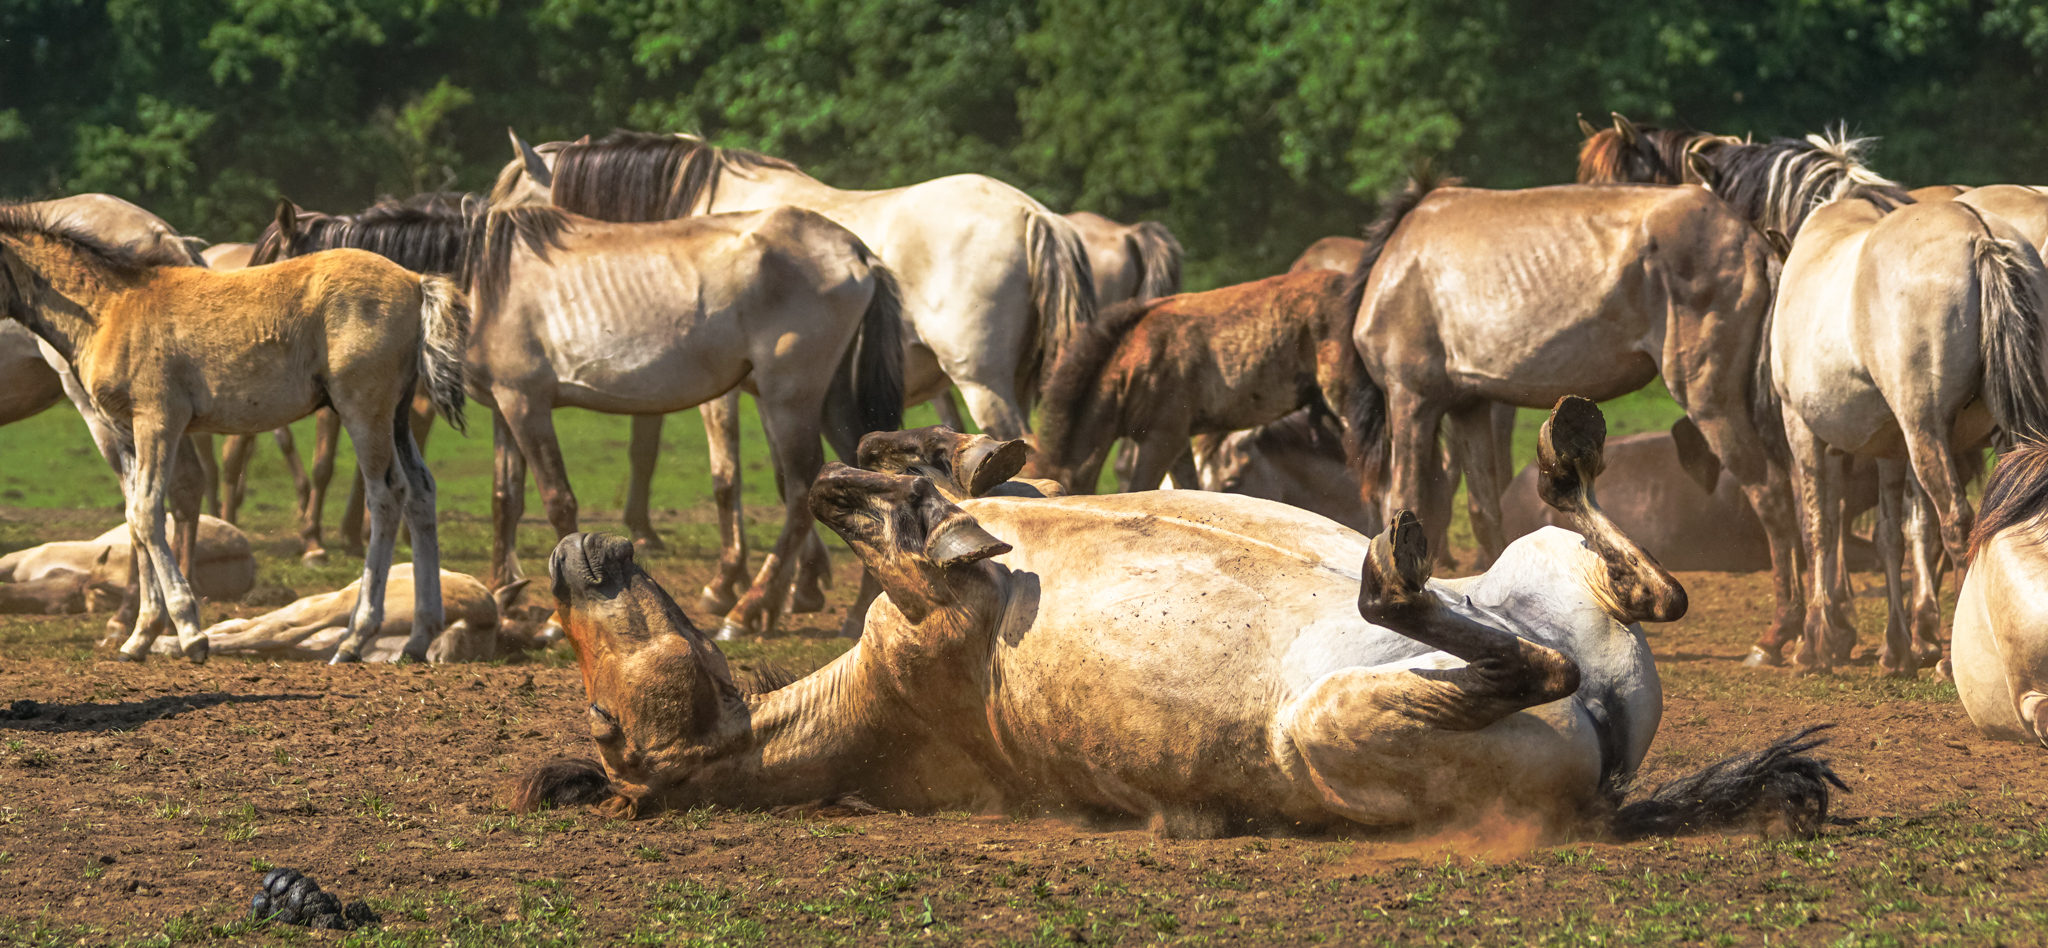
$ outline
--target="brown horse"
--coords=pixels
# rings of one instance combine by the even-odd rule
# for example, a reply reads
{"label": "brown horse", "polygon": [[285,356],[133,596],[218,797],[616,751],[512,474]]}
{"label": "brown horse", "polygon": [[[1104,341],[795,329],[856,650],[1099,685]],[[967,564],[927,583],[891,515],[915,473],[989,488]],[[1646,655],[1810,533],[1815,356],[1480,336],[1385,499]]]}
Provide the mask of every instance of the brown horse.
{"label": "brown horse", "polygon": [[1379,393],[1348,346],[1349,312],[1341,273],[1318,271],[1280,276],[1227,288],[1114,306],[1061,356],[1045,392],[1036,471],[1078,493],[1093,493],[1110,446],[1118,437],[1129,437],[1140,446],[1133,482],[1154,486],[1178,465],[1185,471],[1175,482],[1195,484],[1188,443],[1194,434],[1221,434],[1274,421],[1305,405],[1323,403],[1352,431],[1378,426]]}
{"label": "brown horse", "polygon": [[1319,269],[1333,270],[1349,274],[1357,269],[1367,249],[1367,242],[1360,238],[1337,236],[1321,238],[1313,243],[1292,263],[1286,272],[1290,274]]}
{"label": "brown horse", "polygon": [[207,654],[195,598],[166,541],[163,506],[173,473],[176,447],[188,430],[248,434],[277,428],[330,403],[341,413],[369,485],[372,531],[361,596],[351,629],[334,660],[350,662],[381,620],[382,600],[401,509],[411,531],[415,563],[423,574],[408,655],[423,661],[427,645],[442,629],[433,477],[402,430],[404,401],[424,376],[442,413],[458,425],[463,401],[461,351],[467,332],[467,310],[460,293],[445,279],[416,275],[374,255],[341,250],[264,268],[222,273],[191,266],[168,267],[18,208],[0,211],[0,301],[7,317],[25,324],[68,362],[95,409],[116,427],[133,458],[126,509],[142,580],[141,614],[120,654],[137,661],[149,652],[158,613],[168,613],[187,657],[202,662]]}

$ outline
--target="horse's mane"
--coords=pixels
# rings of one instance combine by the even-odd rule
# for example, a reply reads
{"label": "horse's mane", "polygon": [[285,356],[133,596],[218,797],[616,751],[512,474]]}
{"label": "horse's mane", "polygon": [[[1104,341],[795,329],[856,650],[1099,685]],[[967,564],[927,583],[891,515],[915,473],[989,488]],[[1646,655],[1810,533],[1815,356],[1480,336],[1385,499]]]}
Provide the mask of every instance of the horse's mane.
{"label": "horse's mane", "polygon": [[1321,398],[1270,423],[1246,431],[1247,438],[1262,451],[1293,451],[1322,456],[1341,462],[1346,460],[1341,422]]}
{"label": "horse's mane", "polygon": [[1968,555],[1974,560],[1982,544],[2005,529],[2034,520],[2048,513],[2048,444],[2038,441],[2023,441],[2001,454],[1984,490],[1981,508],[1969,541]]}
{"label": "horse's mane", "polygon": [[1863,165],[1863,151],[1872,138],[1850,139],[1842,127],[1830,133],[1809,135],[1804,139],[1781,139],[1765,144],[1730,144],[1705,154],[1715,173],[1711,187],[1727,203],[1761,229],[1778,231],[1791,239],[1806,219],[1819,206],[1853,196],[1867,200],[1880,199],[1893,206],[1914,203],[1902,188]]}
{"label": "horse's mane", "polygon": [[724,170],[761,167],[800,172],[800,167],[786,160],[743,149],[712,146],[695,136],[617,130],[599,141],[563,146],[556,156],[553,172],[552,201],[558,207],[602,220],[624,222],[667,220],[689,216],[700,203],[710,205]]}
{"label": "horse's mane", "polygon": [[388,198],[355,215],[330,215],[314,212],[301,214],[298,230],[288,247],[284,247],[275,221],[263,231],[251,256],[252,261],[272,261],[282,249],[298,255],[339,248],[355,248],[377,253],[415,272],[462,276],[468,245],[485,206],[476,196],[434,192],[399,201]]}
{"label": "horse's mane", "polygon": [[53,220],[24,203],[0,204],[0,235],[17,237],[38,236],[52,239],[69,246],[94,265],[122,276],[134,276],[155,268],[193,266],[183,242],[175,242],[176,253],[146,251],[138,246],[109,241],[72,222]]}
{"label": "horse's mane", "polygon": [[1581,184],[1632,183],[1675,185],[1687,183],[1687,162],[1690,154],[1704,154],[1722,145],[1741,144],[1737,139],[1689,129],[1670,129],[1638,125],[1637,140],[1632,144],[1615,128],[1601,129],[1585,140],[1580,149],[1577,180]]}
{"label": "horse's mane", "polygon": [[545,259],[549,249],[560,247],[560,234],[572,227],[568,214],[556,207],[529,206],[509,209],[494,209],[482,217],[481,234],[468,240],[468,255],[464,269],[464,282],[471,287],[475,317],[478,321],[495,311],[509,285],[509,266],[515,242],[522,242],[537,255]]}
{"label": "horse's mane", "polygon": [[1052,459],[1054,463],[1069,464],[1069,459],[1063,456],[1072,447],[1067,443],[1084,408],[1107,387],[1103,372],[1134,327],[1168,298],[1147,300],[1126,300],[1103,310],[1095,321],[1082,325],[1059,356],[1045,386],[1040,419],[1040,446],[1059,451]]}

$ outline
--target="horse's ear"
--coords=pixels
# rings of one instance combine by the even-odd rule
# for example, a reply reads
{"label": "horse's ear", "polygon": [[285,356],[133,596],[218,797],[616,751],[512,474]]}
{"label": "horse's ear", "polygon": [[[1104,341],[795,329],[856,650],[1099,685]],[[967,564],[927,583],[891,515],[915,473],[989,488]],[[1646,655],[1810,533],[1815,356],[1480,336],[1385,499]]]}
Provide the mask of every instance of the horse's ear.
{"label": "horse's ear", "polygon": [[1640,132],[1632,122],[1618,112],[1612,112],[1611,115],[1615,130],[1627,145],[1634,146],[1639,142]]}
{"label": "horse's ear", "polygon": [[523,163],[526,172],[539,186],[552,187],[552,174],[545,162],[533,147],[517,135],[516,131],[508,127],[508,135],[515,152]]}
{"label": "horse's ear", "polygon": [[1763,232],[1764,236],[1778,256],[1782,259],[1789,257],[1792,243],[1789,237],[1783,232],[1774,228],[1766,228]]}
{"label": "horse's ear", "polygon": [[1590,139],[1598,134],[1598,129],[1583,116],[1583,114],[1578,114],[1577,121],[1583,137]]}
{"label": "horse's ear", "polygon": [[1703,155],[1696,151],[1690,151],[1685,154],[1685,162],[1688,179],[1685,183],[1693,183],[1709,186],[1713,184],[1715,177],[1713,166]]}
{"label": "horse's ear", "polygon": [[586,133],[571,144],[581,146],[590,144],[591,140],[591,135]]}
{"label": "horse's ear", "polygon": [[298,206],[287,198],[281,196],[277,208],[275,221],[281,240],[287,244],[297,236],[297,229],[299,210]]}
{"label": "horse's ear", "polygon": [[1716,489],[1722,470],[1722,464],[1699,428],[1689,417],[1681,416],[1671,427],[1670,431],[1681,469],[1709,495]]}
{"label": "horse's ear", "polygon": [[493,591],[492,596],[502,619],[509,618],[513,607],[521,593],[532,581],[532,577],[524,577]]}

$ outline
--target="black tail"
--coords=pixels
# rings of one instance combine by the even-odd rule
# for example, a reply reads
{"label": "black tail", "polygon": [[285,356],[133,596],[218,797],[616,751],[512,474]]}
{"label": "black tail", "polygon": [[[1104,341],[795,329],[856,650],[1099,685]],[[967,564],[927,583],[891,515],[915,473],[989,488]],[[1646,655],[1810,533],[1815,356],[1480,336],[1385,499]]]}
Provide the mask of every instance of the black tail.
{"label": "black tail", "polygon": [[582,758],[556,758],[531,767],[514,779],[508,789],[507,808],[518,813],[529,813],[546,806],[574,806],[598,803],[612,796],[611,783],[603,767],[595,761]]}
{"label": "black tail", "polygon": [[1827,742],[1810,736],[1835,725],[1823,723],[1783,736],[1762,750],[1729,757],[1694,773],[1659,786],[1648,797],[1620,807],[1613,818],[1613,835],[1624,840],[1646,837],[1762,825],[1782,821],[1794,834],[1809,835],[1827,820],[1831,786],[1846,792],[1848,788],[1826,761],[1805,754]]}
{"label": "black tail", "polygon": [[[1391,237],[1405,219],[1430,193],[1439,188],[1458,186],[1463,181],[1455,177],[1439,177],[1432,166],[1425,165],[1413,175],[1405,188],[1383,201],[1379,216],[1362,232],[1366,245],[1345,286],[1342,309],[1355,317],[1363,303],[1364,291],[1374,268]],[[1364,384],[1348,406],[1339,406],[1347,425],[1347,451],[1361,479],[1361,486],[1369,492],[1378,482],[1385,463],[1385,395],[1377,381],[1364,372]]]}
{"label": "black tail", "polygon": [[901,289],[894,273],[870,254],[866,259],[875,286],[860,329],[835,372],[826,403],[826,438],[841,459],[852,464],[859,438],[872,431],[892,431],[901,429],[904,398]]}

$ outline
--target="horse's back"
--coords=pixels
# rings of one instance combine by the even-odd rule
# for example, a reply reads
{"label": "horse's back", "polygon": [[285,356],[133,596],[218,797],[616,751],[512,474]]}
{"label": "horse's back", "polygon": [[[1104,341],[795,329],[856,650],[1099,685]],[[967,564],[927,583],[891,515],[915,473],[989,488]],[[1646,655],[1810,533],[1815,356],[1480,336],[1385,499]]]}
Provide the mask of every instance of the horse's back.
{"label": "horse's back", "polygon": [[1963,192],[1954,200],[1997,216],[2009,223],[2039,251],[2048,241],[2048,191],[2038,187],[2019,185],[1990,185]]}

